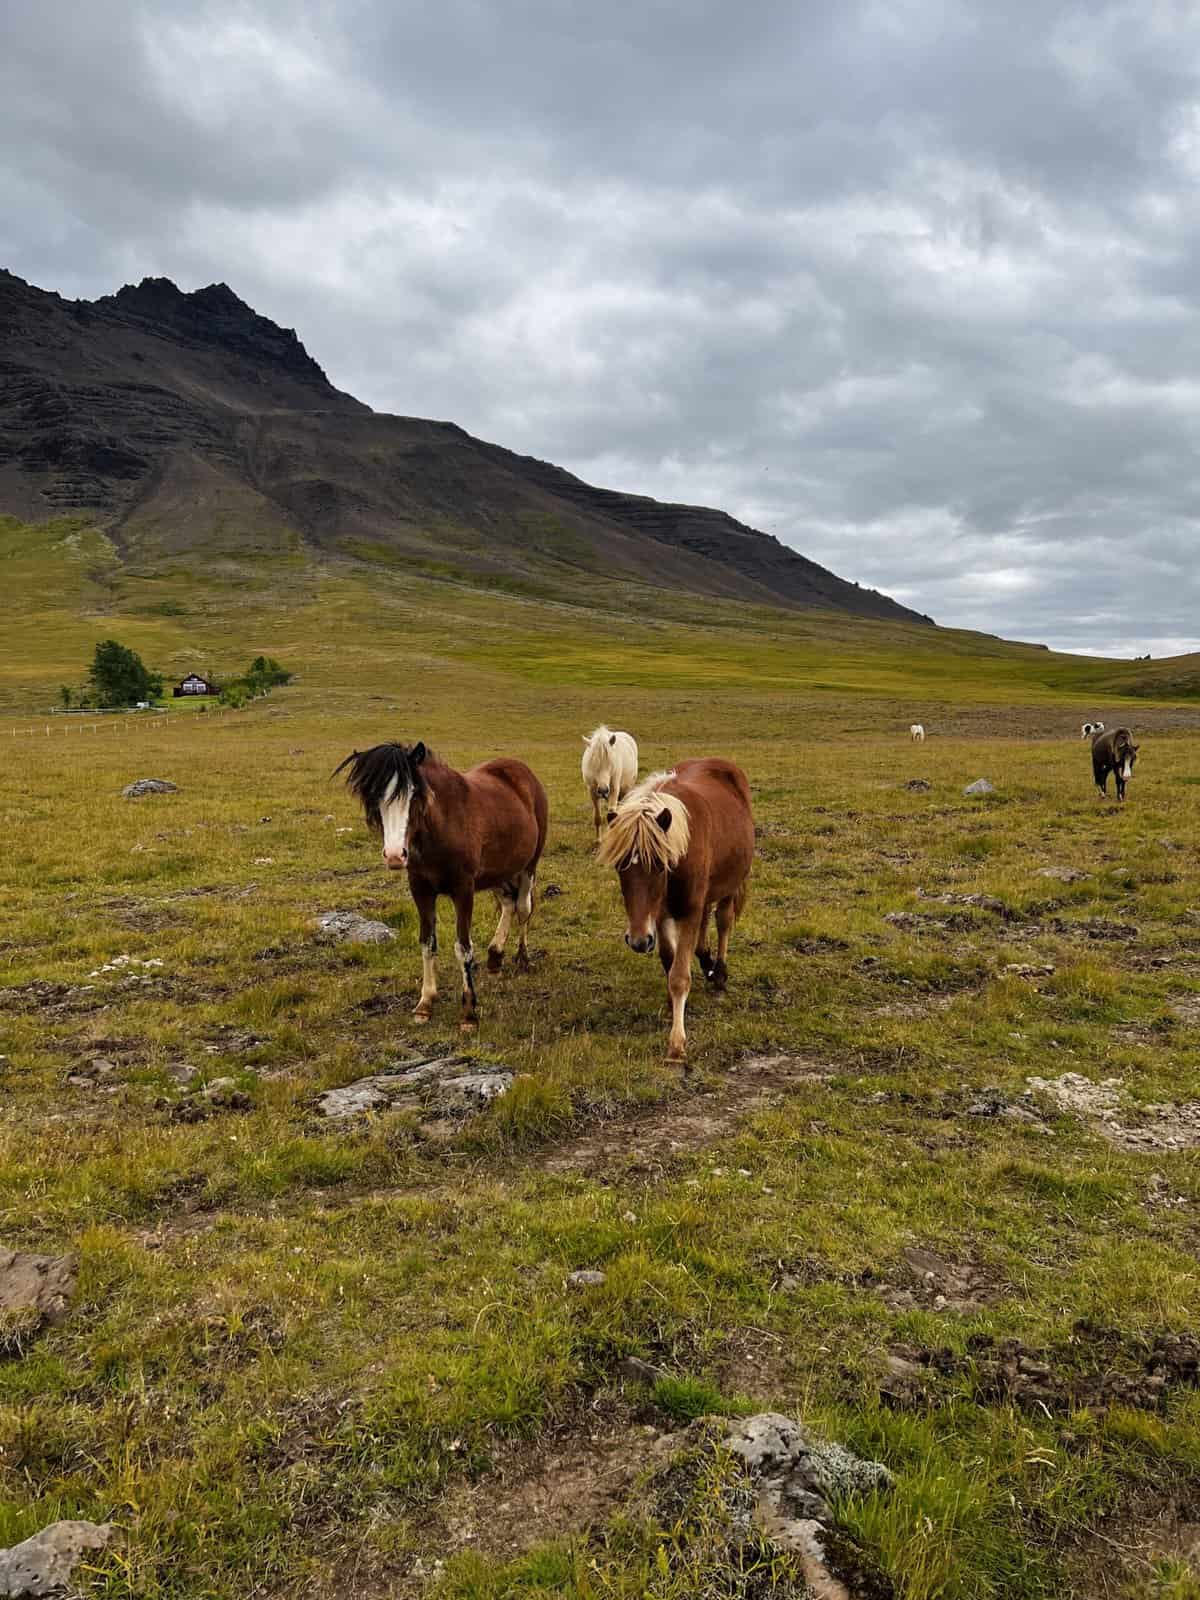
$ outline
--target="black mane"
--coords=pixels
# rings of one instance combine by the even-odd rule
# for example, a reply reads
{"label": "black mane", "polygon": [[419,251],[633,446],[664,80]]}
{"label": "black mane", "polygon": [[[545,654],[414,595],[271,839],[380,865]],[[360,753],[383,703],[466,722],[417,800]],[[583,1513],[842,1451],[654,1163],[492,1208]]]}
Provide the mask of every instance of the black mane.
{"label": "black mane", "polygon": [[411,792],[415,798],[424,795],[428,787],[421,765],[430,756],[423,743],[410,746],[394,743],[383,743],[361,752],[355,751],[337,766],[331,776],[336,776],[348,768],[346,785],[362,804],[369,825],[377,829],[381,827],[380,808],[394,780],[398,780],[396,793]]}

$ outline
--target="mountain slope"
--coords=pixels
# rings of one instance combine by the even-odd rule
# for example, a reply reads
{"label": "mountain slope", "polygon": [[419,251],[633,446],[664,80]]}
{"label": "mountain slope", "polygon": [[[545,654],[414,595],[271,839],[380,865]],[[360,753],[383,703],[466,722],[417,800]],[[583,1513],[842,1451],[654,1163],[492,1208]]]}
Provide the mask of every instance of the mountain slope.
{"label": "mountain slope", "polygon": [[93,513],[128,563],[187,554],[209,556],[311,549],[326,556],[441,568],[571,588],[589,576],[616,577],[702,594],[906,622],[930,621],[876,591],[861,589],[718,510],[662,503],[588,485],[559,468],[475,439],[453,424],[379,414],[333,387],[294,333],[253,312],[224,284],[185,294],[167,279],[147,279],[94,302],[69,302],[0,271],[0,512],[38,523],[68,511]]}

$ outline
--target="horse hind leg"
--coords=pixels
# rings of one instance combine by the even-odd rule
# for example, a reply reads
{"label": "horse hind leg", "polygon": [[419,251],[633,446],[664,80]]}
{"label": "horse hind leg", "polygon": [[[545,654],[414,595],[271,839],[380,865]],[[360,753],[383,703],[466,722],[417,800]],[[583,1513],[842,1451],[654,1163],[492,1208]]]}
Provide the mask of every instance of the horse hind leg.
{"label": "horse hind leg", "polygon": [[517,907],[518,885],[512,884],[503,887],[496,895],[500,914],[496,930],[488,949],[488,958],[487,965],[489,973],[498,973],[502,968],[506,944]]}
{"label": "horse hind leg", "polygon": [[716,992],[724,992],[727,986],[728,975],[727,956],[730,939],[740,908],[739,897],[733,896],[719,903],[716,910],[717,941],[717,958],[709,977]]}
{"label": "horse hind leg", "polygon": [[525,871],[519,875],[515,900],[515,909],[518,927],[518,947],[515,963],[516,970],[523,972],[528,970],[530,965],[526,939],[528,926],[533,914],[534,902],[535,872]]}

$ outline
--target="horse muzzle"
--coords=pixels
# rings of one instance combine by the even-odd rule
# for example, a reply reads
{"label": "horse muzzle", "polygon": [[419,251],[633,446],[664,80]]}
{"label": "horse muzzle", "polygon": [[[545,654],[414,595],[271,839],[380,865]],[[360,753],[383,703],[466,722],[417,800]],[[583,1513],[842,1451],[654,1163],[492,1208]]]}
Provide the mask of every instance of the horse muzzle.
{"label": "horse muzzle", "polygon": [[408,849],[399,849],[401,850],[383,851],[383,860],[389,870],[400,870],[408,866],[409,854]]}
{"label": "horse muzzle", "polygon": [[656,944],[656,937],[653,930],[638,938],[632,938],[628,932],[625,936],[625,941],[628,947],[637,954],[648,954],[654,951]]}

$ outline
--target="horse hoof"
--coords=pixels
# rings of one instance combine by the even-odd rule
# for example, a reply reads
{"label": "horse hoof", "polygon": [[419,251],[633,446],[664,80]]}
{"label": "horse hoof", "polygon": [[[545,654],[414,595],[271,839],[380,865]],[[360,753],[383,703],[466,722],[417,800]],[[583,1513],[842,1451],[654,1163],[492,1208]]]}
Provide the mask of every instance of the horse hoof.
{"label": "horse hoof", "polygon": [[686,1062],[686,1049],[683,1047],[678,1047],[668,1046],[665,1059],[668,1063],[679,1064]]}
{"label": "horse hoof", "polygon": [[460,1032],[467,1034],[476,1033],[478,1025],[476,1021],[471,1021],[465,1020],[460,1023]]}
{"label": "horse hoof", "polygon": [[415,1023],[423,1025],[430,1023],[431,1019],[431,1015],[429,1012],[417,1011],[412,1012],[412,1019]]}
{"label": "horse hoof", "polygon": [[527,955],[518,954],[514,962],[514,968],[519,973],[527,973],[531,968],[531,963]]}
{"label": "horse hoof", "polygon": [[502,969],[503,963],[503,952],[489,949],[487,963],[487,969],[490,974],[498,973]]}

